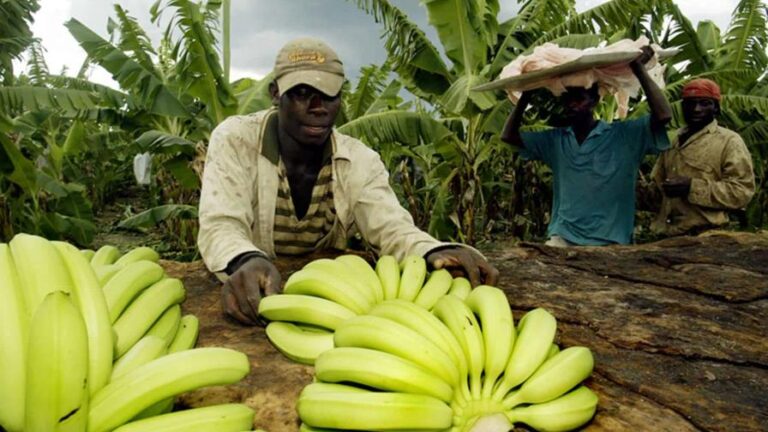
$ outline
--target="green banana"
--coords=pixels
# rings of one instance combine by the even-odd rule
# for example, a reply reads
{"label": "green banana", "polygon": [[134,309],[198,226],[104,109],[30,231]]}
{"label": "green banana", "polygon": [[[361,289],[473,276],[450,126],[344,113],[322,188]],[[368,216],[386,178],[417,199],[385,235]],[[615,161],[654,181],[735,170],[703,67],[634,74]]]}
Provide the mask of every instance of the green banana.
{"label": "green banana", "polygon": [[354,386],[334,383],[327,383],[315,381],[305,386],[301,393],[303,396],[320,393],[336,393],[340,392],[363,393],[369,390]]}
{"label": "green banana", "polygon": [[398,294],[398,298],[413,302],[424,284],[427,271],[426,262],[423,257],[411,255],[406,257],[403,261],[403,267],[400,280],[400,284]]}
{"label": "green banana", "polygon": [[485,399],[490,399],[497,379],[504,371],[512,351],[516,333],[513,321],[513,317],[505,293],[500,289],[485,285],[481,285],[472,290],[466,298],[465,303],[476,316],[479,321],[483,339],[485,352],[484,380],[482,392]]}
{"label": "green banana", "polygon": [[144,334],[158,337],[164,340],[167,348],[169,347],[180,327],[181,321],[181,308],[179,304],[174,304],[164,311],[154,324]]}
{"label": "green banana", "polygon": [[334,330],[343,322],[357,314],[348,308],[336,302],[319,297],[309,295],[291,294],[282,294],[264,297],[259,303],[259,315],[271,321],[289,321],[307,324]]}
{"label": "green banana", "polygon": [[399,265],[395,257],[390,255],[383,255],[377,261],[375,271],[380,281],[383,291],[383,296],[384,300],[396,299],[398,296],[400,281],[400,270]]}
{"label": "green banana", "polygon": [[376,294],[373,287],[369,285],[344,262],[337,260],[323,258],[312,261],[302,268],[316,270],[326,273],[331,278],[336,278],[342,280],[350,287],[354,289],[358,292],[365,298],[369,308],[373,306],[376,302]]}
{"label": "green banana", "polygon": [[442,296],[446,295],[450,288],[453,280],[453,278],[448,270],[440,269],[432,272],[423,287],[422,287],[414,301],[414,303],[430,311],[434,305]]}
{"label": "green banana", "polygon": [[146,335],[135,344],[121,357],[114,363],[110,380],[110,382],[119,378],[125,374],[151,361],[163,356],[167,353],[167,345],[165,340],[159,337],[150,335]]}
{"label": "green banana", "polygon": [[175,397],[169,397],[153,404],[141,411],[141,412],[131,419],[132,422],[140,420],[158,416],[172,412],[175,405]]}
{"label": "green banana", "polygon": [[472,289],[471,284],[469,280],[463,277],[458,277],[453,279],[449,294],[454,295],[463,300],[465,300],[471,291]]}
{"label": "green banana", "polygon": [[459,382],[458,370],[448,354],[432,341],[413,330],[392,320],[376,316],[363,315],[351,319],[342,324],[333,335],[334,345],[338,347],[351,347],[368,348],[383,351],[411,361],[423,367],[450,384]]}
{"label": "green banana", "polygon": [[321,381],[333,383],[344,382],[354,383],[381,390],[417,394],[423,394],[431,396],[446,402],[451,402],[453,395],[453,389],[451,385],[416,363],[386,352],[366,348],[346,347],[340,347],[325,351],[317,358],[314,365],[316,377]]}
{"label": "green banana", "polygon": [[123,267],[111,264],[104,265],[92,266],[101,287],[105,286],[107,282],[119,272]]}
{"label": "green banana", "polygon": [[88,337],[88,379],[89,391],[92,395],[109,381],[112,369],[114,340],[104,294],[90,264],[75,246],[62,242],[53,242],[65,264],[73,282],[72,297],[84,320]]}
{"label": "green banana", "polygon": [[84,249],[80,250],[80,252],[83,256],[89,263],[90,265],[90,261],[95,254],[95,251],[91,249]]}
{"label": "green banana", "polygon": [[142,246],[131,250],[124,255],[117,259],[114,264],[121,266],[140,261],[145,261],[158,262],[160,257],[158,253],[153,249],[148,247]]}
{"label": "green banana", "polygon": [[165,399],[181,393],[208,386],[232,384],[240,380],[249,372],[250,364],[246,354],[224,348],[197,348],[167,355],[145,364],[125,374],[113,381],[96,393],[92,399],[88,420],[88,432],[101,432],[110,431],[123,424],[151,405]]}
{"label": "green banana", "polygon": [[37,308],[49,292],[60,291],[71,293],[73,286],[72,279],[66,266],[53,244],[42,237],[26,234],[17,234],[9,243],[14,262],[16,266],[16,271],[24,297],[28,320],[34,315]]}
{"label": "green banana", "polygon": [[365,284],[372,288],[375,299],[375,303],[381,303],[384,299],[384,291],[380,281],[375,271],[365,259],[357,255],[349,254],[337,256],[336,260],[346,265],[350,269],[353,274],[362,279]]}
{"label": "green banana", "polygon": [[26,347],[29,329],[29,323],[21,285],[17,275],[10,249],[7,244],[0,243],[0,313],[0,384],[0,425],[10,432],[22,432],[24,424],[24,414],[26,363]]}
{"label": "green banana", "polygon": [[334,337],[333,333],[326,331],[308,331],[303,329],[292,323],[279,321],[273,321],[267,325],[265,330],[268,339],[283,355],[292,360],[300,363],[312,365],[320,354],[334,347]]}
{"label": "green banana", "polygon": [[556,343],[553,343],[547,355],[547,359],[550,359],[561,351],[559,347]]}
{"label": "green banana", "polygon": [[528,378],[518,390],[511,393],[504,401],[504,407],[508,410],[522,403],[541,403],[550,401],[564,394],[590,376],[594,366],[594,361],[591,351],[585,347],[569,347],[543,363],[532,376]]}
{"label": "green banana", "polygon": [[563,396],[548,402],[514,408],[506,413],[507,418],[513,423],[524,423],[540,431],[555,432],[573,430],[588,422],[593,416],[596,410],[598,399],[596,395],[585,386],[580,387]]}
{"label": "green banana", "polygon": [[91,266],[95,267],[100,266],[114,264],[116,260],[120,257],[121,253],[115,246],[109,245],[104,245],[97,250],[93,256],[90,261]]}
{"label": "green banana", "polygon": [[115,323],[119,317],[134,298],[148,287],[156,283],[162,279],[164,275],[164,270],[156,263],[149,261],[138,261],[127,265],[123,267],[103,285],[103,289],[109,313],[111,323]]}
{"label": "green banana", "polygon": [[470,393],[473,399],[480,399],[482,390],[482,376],[485,363],[485,351],[483,337],[479,323],[468,306],[457,297],[449,295],[441,298],[434,306],[433,312],[450,330],[461,346],[467,360],[469,376]]}
{"label": "green banana", "polygon": [[[411,302],[394,298],[376,306],[369,314],[389,319],[407,327],[419,333],[431,341],[448,354],[461,377],[467,377],[467,363],[462,349],[458,342],[449,329],[431,313]],[[450,384],[458,385],[458,382]]]}
{"label": "green banana", "polygon": [[386,392],[366,392],[355,393],[345,392],[302,393],[297,404],[297,408],[301,421],[314,428],[335,428],[351,430],[432,429],[446,429],[451,426],[453,413],[450,407],[440,400],[426,395]]}
{"label": "green banana", "polygon": [[30,322],[27,361],[24,432],[47,432],[51,431],[86,432],[87,423],[89,393],[88,386],[88,337],[85,324],[77,308],[70,299],[70,295],[61,291],[53,291],[45,297]]}
{"label": "green banana", "polygon": [[128,423],[117,428],[113,432],[208,432],[212,431],[221,432],[239,432],[253,427],[254,410],[242,404],[223,404],[165,414]]}
{"label": "green banana", "polygon": [[113,328],[117,336],[115,347],[116,357],[120,357],[144,335],[166,309],[183,301],[185,296],[185,292],[182,282],[177,279],[169,278],[162,280],[143,291],[130,305],[123,313],[114,324]]}
{"label": "green banana", "polygon": [[300,294],[321,297],[340,304],[351,310],[357,314],[362,314],[368,311],[373,305],[369,300],[361,291],[347,283],[345,280],[338,275],[328,273],[324,271],[314,268],[305,268],[292,274],[285,283],[284,290],[284,294]]}
{"label": "green banana", "polygon": [[179,327],[168,349],[169,353],[177,352],[194,348],[197,342],[199,331],[199,320],[195,315],[189,314],[181,318]]}
{"label": "green banana", "polygon": [[535,371],[546,359],[554,339],[557,327],[556,319],[545,309],[537,308],[526,313],[518,324],[517,335],[517,340],[514,346],[502,379],[497,385],[493,398],[497,400],[503,400],[509,390],[521,384],[532,375]]}

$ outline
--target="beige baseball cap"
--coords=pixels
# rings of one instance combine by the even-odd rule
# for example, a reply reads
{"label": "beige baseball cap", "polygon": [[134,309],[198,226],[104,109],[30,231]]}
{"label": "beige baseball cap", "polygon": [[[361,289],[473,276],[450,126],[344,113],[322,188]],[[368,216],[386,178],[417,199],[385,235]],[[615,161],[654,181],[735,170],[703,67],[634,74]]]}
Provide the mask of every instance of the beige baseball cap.
{"label": "beige baseball cap", "polygon": [[274,74],[278,87],[280,95],[298,85],[305,84],[313,87],[330,96],[335,96],[341,89],[344,79],[343,65],[338,56],[327,44],[320,40],[311,38],[299,38],[291,41],[284,45],[278,53],[274,69]]}

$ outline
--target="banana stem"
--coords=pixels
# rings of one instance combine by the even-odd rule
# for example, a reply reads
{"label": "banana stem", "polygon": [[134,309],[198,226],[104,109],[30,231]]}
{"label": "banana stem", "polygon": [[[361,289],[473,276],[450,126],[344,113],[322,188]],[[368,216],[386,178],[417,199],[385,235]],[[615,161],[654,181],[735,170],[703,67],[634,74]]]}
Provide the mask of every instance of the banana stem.
{"label": "banana stem", "polygon": [[499,384],[497,389],[494,392],[493,396],[493,400],[499,401],[503,401],[511,388],[504,379]]}
{"label": "banana stem", "polygon": [[496,384],[496,379],[499,377],[493,377],[487,374],[484,378],[484,382],[482,388],[482,399],[491,399],[493,395],[493,391]]}
{"label": "banana stem", "polygon": [[519,400],[519,391],[515,391],[510,393],[504,398],[503,403],[504,410],[506,411],[510,410],[524,401]]}
{"label": "banana stem", "polygon": [[512,430],[513,425],[504,413],[495,413],[493,414],[484,416],[477,419],[467,431],[470,432],[506,432]]}
{"label": "banana stem", "polygon": [[472,396],[472,399],[477,400],[482,399],[482,378],[478,375],[473,375],[470,379],[470,392]]}

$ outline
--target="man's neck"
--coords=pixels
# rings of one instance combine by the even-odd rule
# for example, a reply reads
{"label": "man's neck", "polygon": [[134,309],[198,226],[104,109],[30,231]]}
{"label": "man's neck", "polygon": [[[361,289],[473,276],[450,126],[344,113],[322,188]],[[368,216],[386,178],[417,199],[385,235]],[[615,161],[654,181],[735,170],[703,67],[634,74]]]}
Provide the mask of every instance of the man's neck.
{"label": "man's neck", "polygon": [[281,129],[278,129],[278,135],[280,156],[286,166],[290,171],[292,167],[303,167],[301,168],[317,167],[317,171],[322,163],[325,146],[311,146],[301,144]]}
{"label": "man's neck", "polygon": [[582,144],[586,139],[589,135],[591,131],[595,128],[598,122],[591,114],[589,117],[577,118],[571,123],[571,127],[576,137],[578,144]]}
{"label": "man's neck", "polygon": [[687,124],[685,128],[681,132],[679,135],[679,143],[682,144],[686,143],[691,137],[709,126],[713,122],[711,121],[704,123],[695,123]]}

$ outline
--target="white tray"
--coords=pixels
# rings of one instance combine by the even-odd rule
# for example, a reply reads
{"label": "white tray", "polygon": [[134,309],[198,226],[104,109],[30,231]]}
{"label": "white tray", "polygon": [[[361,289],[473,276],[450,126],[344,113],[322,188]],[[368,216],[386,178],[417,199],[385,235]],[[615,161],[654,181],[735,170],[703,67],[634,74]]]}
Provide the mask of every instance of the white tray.
{"label": "white tray", "polygon": [[552,78],[584,70],[603,67],[630,62],[639,56],[642,53],[638,51],[616,51],[618,52],[598,53],[591,54],[587,53],[577,59],[546,69],[539,70],[501,79],[496,80],[477,86],[471,89],[473,91],[483,91],[510,88],[522,87],[533,82]]}

